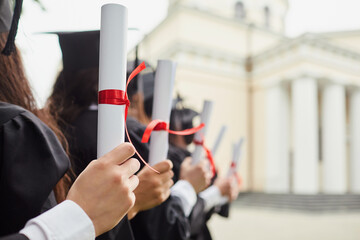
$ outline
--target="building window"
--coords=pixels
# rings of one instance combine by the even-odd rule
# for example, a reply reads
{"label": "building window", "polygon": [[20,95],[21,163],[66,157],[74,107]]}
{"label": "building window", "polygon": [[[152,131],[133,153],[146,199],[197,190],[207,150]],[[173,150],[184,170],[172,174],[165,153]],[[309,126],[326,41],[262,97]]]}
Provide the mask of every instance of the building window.
{"label": "building window", "polygon": [[270,26],[270,10],[268,6],[264,7],[264,23],[265,27],[269,28]]}
{"label": "building window", "polygon": [[242,2],[238,1],[237,3],[236,1],[235,8],[235,18],[238,19],[244,19],[245,17],[245,13],[244,4]]}

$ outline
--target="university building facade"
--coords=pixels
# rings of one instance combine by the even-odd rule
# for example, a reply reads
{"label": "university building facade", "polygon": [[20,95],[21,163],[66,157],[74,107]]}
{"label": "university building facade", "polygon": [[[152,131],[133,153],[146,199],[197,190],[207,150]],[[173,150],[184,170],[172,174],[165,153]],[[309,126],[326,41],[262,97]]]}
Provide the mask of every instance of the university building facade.
{"label": "university building facade", "polygon": [[[273,193],[289,193],[306,194],[329,193],[333,194],[360,193],[360,48],[357,44],[360,40],[360,31],[339,32],[316,34],[305,34],[296,38],[289,38],[284,35],[284,22],[288,7],[287,0],[170,0],[167,17],[139,43],[139,58],[146,56],[148,61],[155,66],[157,59],[172,59],[178,63],[176,78],[175,92],[180,93],[188,107],[201,111],[203,100],[214,100],[214,106],[206,143],[211,147],[222,125],[227,125],[228,129],[215,159],[221,173],[225,174],[231,159],[232,143],[242,136],[246,139],[243,147],[240,173],[244,180],[243,190]],[[128,56],[133,59],[133,51]]]}

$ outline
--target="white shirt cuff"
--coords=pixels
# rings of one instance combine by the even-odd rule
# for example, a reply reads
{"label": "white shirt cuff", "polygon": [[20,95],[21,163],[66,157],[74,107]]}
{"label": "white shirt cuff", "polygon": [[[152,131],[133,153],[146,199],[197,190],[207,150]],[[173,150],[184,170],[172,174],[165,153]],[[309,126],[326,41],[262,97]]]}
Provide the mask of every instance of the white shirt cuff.
{"label": "white shirt cuff", "polygon": [[225,203],[228,201],[228,198],[221,195],[221,193],[218,187],[214,185],[211,186],[205,190],[199,193],[199,197],[201,197],[205,202],[205,206],[204,211],[206,212],[217,205],[221,204],[225,204],[223,202],[225,201]]}
{"label": "white shirt cuff", "polygon": [[176,182],[176,183],[171,189],[171,195],[180,198],[184,212],[184,213],[187,218],[190,214],[197,200],[197,196],[195,191],[193,187],[188,181],[184,180],[180,180]]}
{"label": "white shirt cuff", "polygon": [[19,232],[27,236],[31,240],[71,240],[75,239],[80,240],[91,240],[95,239],[95,230],[93,224],[91,220],[81,207],[74,202],[69,200],[66,200],[58,205],[35,218],[28,221],[25,226],[26,227]]}

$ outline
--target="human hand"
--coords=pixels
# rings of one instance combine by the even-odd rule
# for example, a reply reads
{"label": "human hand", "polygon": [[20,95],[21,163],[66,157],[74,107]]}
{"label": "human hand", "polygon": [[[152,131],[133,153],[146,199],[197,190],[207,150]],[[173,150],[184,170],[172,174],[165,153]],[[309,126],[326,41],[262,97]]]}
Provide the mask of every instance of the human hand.
{"label": "human hand", "polygon": [[228,197],[229,201],[230,202],[234,201],[237,197],[239,193],[240,188],[239,187],[235,177],[233,176],[227,178],[219,177],[215,180],[214,185],[218,187],[220,191],[222,196],[224,196]]}
{"label": "human hand", "polygon": [[192,161],[191,157],[187,157],[183,162],[181,165],[180,174],[180,179],[186,180],[191,183],[196,193],[198,193],[202,191],[208,187],[210,183],[212,175],[209,169],[207,161],[205,159],[201,161],[197,164],[192,166],[191,161]]}
{"label": "human hand", "polygon": [[172,178],[174,174],[172,170],[173,165],[170,160],[166,160],[159,163],[152,167],[161,173],[159,174],[153,171],[150,168],[144,167],[137,175],[139,179],[139,185],[134,192],[136,199],[134,207],[130,210],[128,214],[128,218],[131,219],[140,211],[147,210],[159,205],[163,202],[169,197],[170,193],[170,187],[174,184]]}
{"label": "human hand", "polygon": [[138,177],[134,175],[140,167],[140,163],[134,158],[129,159],[135,152],[134,147],[128,143],[123,143],[102,157],[91,162],[88,166],[78,177],[69,191],[67,198],[78,204],[87,214],[92,221],[95,229],[96,236],[108,231],[118,224],[135,202],[135,196],[133,192],[138,185],[139,181]]}

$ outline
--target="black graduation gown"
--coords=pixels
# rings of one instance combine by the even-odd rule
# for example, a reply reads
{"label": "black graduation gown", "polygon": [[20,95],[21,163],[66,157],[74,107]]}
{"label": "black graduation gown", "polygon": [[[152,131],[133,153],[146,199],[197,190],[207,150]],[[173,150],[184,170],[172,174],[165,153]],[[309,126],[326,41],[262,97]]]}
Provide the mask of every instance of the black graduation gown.
{"label": "black graduation gown", "polygon": [[[86,110],[81,113],[73,123],[67,127],[65,131],[65,135],[69,143],[70,154],[74,167],[75,174],[78,175],[84,170],[91,161],[97,158],[97,115],[98,115],[96,110]],[[96,238],[98,240],[133,240],[134,238],[131,227],[130,228],[130,223],[126,215],[114,229],[101,235]]]}
{"label": "black graduation gown", "polygon": [[[176,197],[170,196],[167,200],[158,206],[152,209],[138,213],[131,221],[131,225],[133,229],[135,238],[137,240],[163,240],[167,239],[176,240],[182,240],[187,239],[190,235],[190,225],[188,219],[184,214],[180,199]],[[130,137],[135,147],[146,161],[148,158],[149,148],[148,144],[141,143],[141,139],[145,129],[145,126],[144,126],[132,118],[128,116],[127,124]],[[175,174],[174,177],[174,182],[176,182],[180,166],[179,162],[181,158],[175,159],[176,154],[171,154],[170,151],[168,157],[174,162],[174,166],[173,170]]]}
{"label": "black graduation gown", "polygon": [[[181,207],[180,199],[171,196],[167,201],[153,209],[139,213],[135,218],[131,220],[131,227],[136,240],[147,239],[187,239],[190,234],[190,228],[188,220],[185,216]],[[80,173],[88,164],[92,160],[96,158],[97,124],[97,111],[93,110],[85,110],[66,131],[66,135],[68,139],[70,147],[70,152],[75,166],[74,167],[76,173]],[[148,144],[141,143],[141,138],[144,131],[145,127],[132,118],[128,116],[127,124],[131,140],[144,159],[148,159],[148,155],[149,149]],[[174,161],[174,173],[175,171],[174,181],[177,181],[180,163],[184,159],[179,157]],[[127,219],[121,222],[123,227],[120,227],[120,233],[119,238],[124,239],[124,228],[126,231]],[[168,154],[172,156],[171,159],[175,159],[177,154]],[[110,233],[114,233],[113,229]],[[103,239],[106,239],[106,234]]]}
{"label": "black graduation gown", "polygon": [[[197,201],[189,217],[189,220],[191,228],[191,235],[190,239],[203,240],[211,240],[212,238],[209,230],[207,226],[207,222],[211,217],[215,213],[216,213],[224,217],[228,217],[229,213],[229,204],[225,204],[220,206],[216,206],[207,212],[204,212],[205,204],[204,200],[197,196]],[[169,155],[170,159],[176,159],[176,161],[173,161],[175,169],[175,165],[180,171],[180,166],[183,160],[187,157],[191,155],[191,153],[184,149],[171,145],[170,146],[169,151]],[[217,176],[216,174],[212,180],[212,184]],[[179,173],[175,173],[175,176],[179,177]]]}
{"label": "black graduation gown", "polygon": [[70,163],[66,154],[54,133],[40,120],[36,116],[22,108],[11,104],[0,102],[0,209],[0,236],[16,233],[22,229],[28,220],[35,217],[40,214],[43,207],[56,183],[61,179],[69,167]]}
{"label": "black graduation gown", "polygon": [[[191,231],[191,235],[190,239],[193,240],[212,240],[211,234],[207,226],[207,222],[211,217],[214,213],[218,213],[220,216],[227,217],[229,216],[229,204],[224,204],[226,205],[217,206],[213,208],[208,212],[204,213],[204,210],[202,213],[198,212],[194,212],[195,208],[194,209],[190,216],[191,226],[192,227]],[[197,201],[197,205],[201,205],[204,209],[205,205],[204,200],[199,197],[198,197]],[[197,208],[200,210],[201,208],[202,207]]]}

